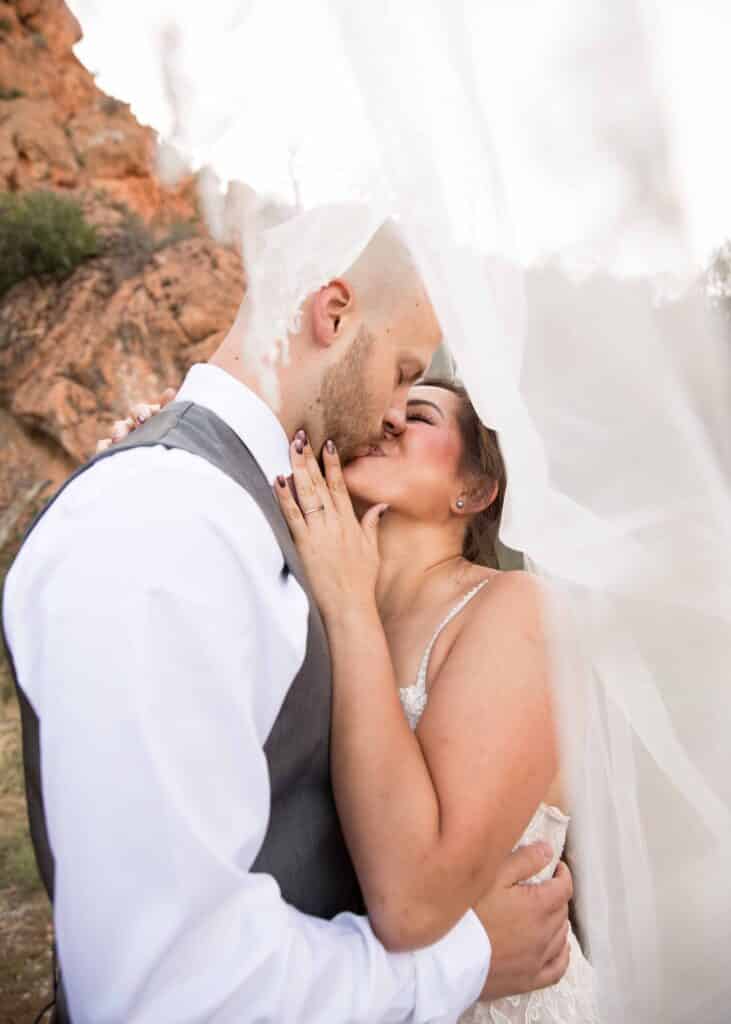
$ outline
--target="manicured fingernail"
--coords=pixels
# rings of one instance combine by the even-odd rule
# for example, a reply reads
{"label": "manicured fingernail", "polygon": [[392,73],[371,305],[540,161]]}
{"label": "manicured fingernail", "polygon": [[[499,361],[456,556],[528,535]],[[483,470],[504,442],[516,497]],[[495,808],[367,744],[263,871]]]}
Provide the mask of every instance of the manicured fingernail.
{"label": "manicured fingernail", "polygon": [[299,429],[295,434],[295,440],[300,440],[304,441],[306,438],[306,434],[304,430],[305,429]]}
{"label": "manicured fingernail", "polygon": [[302,455],[304,448],[304,444],[302,440],[297,439],[294,446],[297,453]]}
{"label": "manicured fingernail", "polygon": [[334,442],[331,440],[326,441],[326,449],[330,454],[334,454],[336,449]]}
{"label": "manicured fingernail", "polygon": [[277,480],[277,484],[282,488],[286,487],[286,480],[284,476],[282,475],[278,475],[276,479]]}

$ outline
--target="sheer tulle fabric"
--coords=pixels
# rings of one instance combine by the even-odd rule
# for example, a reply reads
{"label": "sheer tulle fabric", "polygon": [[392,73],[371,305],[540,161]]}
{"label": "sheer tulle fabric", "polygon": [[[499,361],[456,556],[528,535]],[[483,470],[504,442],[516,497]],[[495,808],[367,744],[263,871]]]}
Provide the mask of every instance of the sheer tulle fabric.
{"label": "sheer tulle fabric", "polygon": [[[498,430],[510,478],[500,538],[526,554],[531,569],[545,579],[563,746],[572,795],[572,849],[583,938],[596,971],[601,1017],[609,1022],[722,1022],[731,1003],[728,951],[731,945],[731,535],[728,446],[731,399],[728,351],[692,282],[685,229],[692,209],[674,185],[684,138],[670,135],[653,65],[651,6],[625,2],[545,5],[419,0],[418,4],[349,0],[294,5],[283,0],[238,4],[222,3],[219,23],[200,33],[170,4],[145,3],[138,14],[162,42],[159,67],[175,112],[176,140],[226,176],[259,185],[252,160],[267,149],[282,181],[292,181],[291,204],[266,202],[230,188],[227,199],[209,174],[205,205],[220,230],[232,213],[243,233],[251,289],[240,314],[250,321],[248,357],[264,366],[272,352],[286,359],[286,332],[306,291],[344,270],[385,215],[394,217],[412,249],[461,375],[484,421]],[[113,23],[119,8],[76,1],[84,28]]]}

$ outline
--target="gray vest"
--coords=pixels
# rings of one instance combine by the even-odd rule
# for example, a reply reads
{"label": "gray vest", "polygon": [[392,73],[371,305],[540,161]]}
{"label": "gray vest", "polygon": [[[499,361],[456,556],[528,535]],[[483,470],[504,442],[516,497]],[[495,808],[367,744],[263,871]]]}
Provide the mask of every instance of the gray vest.
{"label": "gray vest", "polygon": [[[325,631],[301,564],[270,484],[244,443],[217,415],[192,403],[175,403],[157,414],[125,440],[104,451],[74,473],[31,525],[28,535],[64,489],[97,462],[132,448],[160,445],[186,451],[207,460],[247,491],[261,509],[282,551],[284,573],[291,573],[306,592],[310,604],[305,662],[290,687],[264,746],[271,784],[271,811],[265,839],[251,870],[271,874],[280,885],[284,900],[303,911],[327,919],[343,911],[364,912],[362,896],[342,835],[334,804],[329,771],[329,749],[331,705],[331,664]],[[16,679],[21,710],[26,791],[31,835],[40,872],[49,896],[53,900],[54,862],[47,835],[41,780],[38,719]],[[57,1023],[67,1020],[59,992]]]}

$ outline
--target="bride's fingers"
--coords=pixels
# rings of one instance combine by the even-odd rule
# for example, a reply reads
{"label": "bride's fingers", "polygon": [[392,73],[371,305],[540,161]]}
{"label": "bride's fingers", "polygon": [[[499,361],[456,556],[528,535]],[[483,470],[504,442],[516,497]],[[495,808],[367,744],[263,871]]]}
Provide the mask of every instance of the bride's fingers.
{"label": "bride's fingers", "polygon": [[130,417],[134,420],[136,425],[141,425],[149,419],[155,412],[159,411],[159,405],[151,405],[147,403],[141,402],[133,406],[130,411]]}
{"label": "bride's fingers", "polygon": [[361,525],[366,535],[373,545],[377,547],[378,537],[378,527],[381,519],[389,506],[386,504],[377,504],[369,509],[362,518]]}
{"label": "bride's fingers", "polygon": [[340,459],[334,442],[328,440],[323,449],[323,461],[328,489],[335,507],[340,514],[352,513],[352,503],[344,479]]}
{"label": "bride's fingers", "polygon": [[330,493],[325,479],[323,475],[312,447],[305,436],[304,439],[304,454],[305,465],[309,474],[315,491],[326,508],[332,508],[332,503]]}
{"label": "bride's fingers", "polygon": [[137,403],[131,408],[129,416],[123,420],[114,421],[109,437],[101,439],[96,446],[96,453],[98,454],[106,450],[112,445],[124,439],[129,433],[148,420],[175,397],[176,393],[173,388],[168,388],[163,394],[158,403],[147,403],[143,402]]}
{"label": "bride's fingers", "polygon": [[287,479],[283,476],[278,476],[276,481],[274,490],[284,517],[291,531],[295,541],[301,537],[306,526],[306,522],[289,485]]}
{"label": "bride's fingers", "polygon": [[128,419],[115,421],[112,427],[110,436],[113,443],[117,443],[126,437],[135,426],[134,421],[130,418],[126,418]]}
{"label": "bride's fingers", "polygon": [[290,447],[290,457],[296,497],[303,514],[308,514],[313,510],[327,504],[322,499],[322,495],[317,492],[308,468],[305,453],[305,443],[300,436],[296,436]]}

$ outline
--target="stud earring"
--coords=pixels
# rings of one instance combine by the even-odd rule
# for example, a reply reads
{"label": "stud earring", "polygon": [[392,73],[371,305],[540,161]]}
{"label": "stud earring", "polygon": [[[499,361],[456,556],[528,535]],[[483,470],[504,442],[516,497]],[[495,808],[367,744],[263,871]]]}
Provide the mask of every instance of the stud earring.
{"label": "stud earring", "polygon": [[465,502],[462,498],[458,498],[456,501],[456,506],[459,511],[463,510],[465,506]]}

